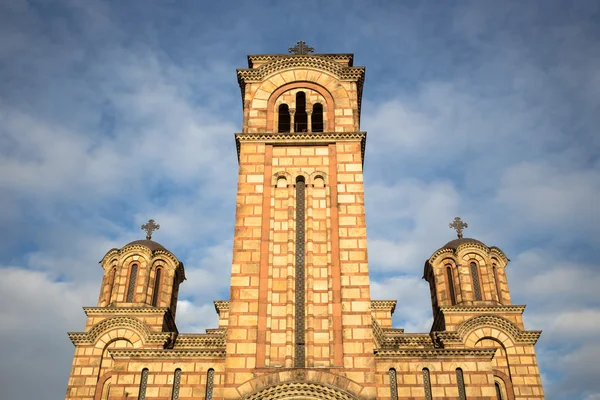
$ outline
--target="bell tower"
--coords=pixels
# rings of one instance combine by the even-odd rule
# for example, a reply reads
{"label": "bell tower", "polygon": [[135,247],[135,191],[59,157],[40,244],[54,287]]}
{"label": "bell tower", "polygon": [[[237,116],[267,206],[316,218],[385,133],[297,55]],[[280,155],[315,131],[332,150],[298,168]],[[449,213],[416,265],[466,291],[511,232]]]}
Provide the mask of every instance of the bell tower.
{"label": "bell tower", "polygon": [[525,307],[511,304],[504,268],[509,261],[501,250],[461,236],[466,224],[457,218],[452,224],[459,236],[435,252],[425,263],[424,277],[430,284],[434,322],[429,333],[409,333],[391,325],[396,301],[371,299],[367,250],[363,174],[366,133],[360,130],[361,101],[365,68],[353,66],[353,54],[319,54],[300,41],[285,54],[249,55],[247,68],[236,70],[243,103],[243,127],[235,136],[239,167],[229,299],[214,301],[220,324],[204,333],[180,333],[174,322],[179,285],[185,278],[183,263],[150,236],[159,226],[151,220],[143,226],[147,237],[107,252],[101,262],[104,273],[98,307],[86,307],[87,321],[84,331],[68,334],[76,347],[66,400],[119,400],[123,399],[190,400],[389,400],[476,399],[489,400],[544,399],[534,346],[541,332],[525,330],[521,315]]}
{"label": "bell tower", "polygon": [[366,133],[360,131],[360,110],[365,68],[353,66],[353,54],[312,54],[313,48],[300,41],[285,54],[248,56],[248,68],[237,71],[243,101],[244,117],[242,132],[235,135],[238,153],[239,171],[228,332],[227,369],[236,374],[235,382],[243,382],[252,376],[250,369],[309,368],[352,368],[345,376],[367,386],[371,385],[374,365],[362,168]]}

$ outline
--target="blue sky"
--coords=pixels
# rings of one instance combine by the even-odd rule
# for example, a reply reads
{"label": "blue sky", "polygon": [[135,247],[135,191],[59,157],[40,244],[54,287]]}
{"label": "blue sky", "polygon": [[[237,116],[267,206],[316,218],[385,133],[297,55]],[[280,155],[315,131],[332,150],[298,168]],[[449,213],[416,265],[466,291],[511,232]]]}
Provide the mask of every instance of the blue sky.
{"label": "blue sky", "polygon": [[83,305],[96,305],[102,271],[97,263],[108,250],[144,236],[139,226],[152,217],[162,226],[154,237],[185,262],[188,279],[182,286],[177,322],[181,331],[202,331],[218,322],[211,301],[228,297],[237,169],[233,133],[241,130],[241,101],[234,68],[245,67],[247,54],[282,53],[300,39],[324,53],[355,53],[355,64],[367,66],[361,126],[368,132],[365,177],[370,262],[374,297],[398,299],[394,324],[412,332],[428,332],[432,318],[428,288],[421,277],[424,260],[454,235],[446,225],[458,214],[470,224],[465,234],[501,248],[512,261],[508,271],[513,304],[527,304],[526,327],[545,331],[536,347],[548,399],[600,400],[600,343],[600,274],[597,257],[600,241],[600,134],[600,3],[593,1],[443,1],[212,2],[182,1],[3,0],[0,5],[0,222],[4,229],[0,243],[0,317],[0,398],[51,399],[63,397],[74,350],[65,332],[84,329]]}

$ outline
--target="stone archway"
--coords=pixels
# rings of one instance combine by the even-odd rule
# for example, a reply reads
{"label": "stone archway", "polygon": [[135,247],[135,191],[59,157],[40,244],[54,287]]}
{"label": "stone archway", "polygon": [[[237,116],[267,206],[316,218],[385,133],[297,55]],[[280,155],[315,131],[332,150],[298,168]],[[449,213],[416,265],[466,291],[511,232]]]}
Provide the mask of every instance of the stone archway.
{"label": "stone archway", "polygon": [[244,396],[240,400],[359,400],[358,398],[347,392],[338,388],[328,385],[315,382],[307,382],[289,381],[265,387]]}

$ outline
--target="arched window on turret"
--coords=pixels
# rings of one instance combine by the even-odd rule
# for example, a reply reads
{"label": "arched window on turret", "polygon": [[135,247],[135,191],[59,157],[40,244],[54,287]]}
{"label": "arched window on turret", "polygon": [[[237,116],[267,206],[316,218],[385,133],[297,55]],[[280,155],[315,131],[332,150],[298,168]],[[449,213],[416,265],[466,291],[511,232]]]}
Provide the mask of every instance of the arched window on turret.
{"label": "arched window on turret", "polygon": [[308,129],[308,116],[306,110],[306,96],[304,92],[297,92],[296,97],[296,110],[294,118],[294,132],[306,132]]}
{"label": "arched window on turret", "polygon": [[323,108],[322,104],[318,103],[317,103],[313,105],[312,122],[312,131],[315,132],[323,132],[324,128],[323,117]]}
{"label": "arched window on turret", "polygon": [[161,285],[161,280],[162,268],[157,268],[156,272],[154,285],[153,289],[152,306],[156,307],[157,306],[160,293]]}
{"label": "arched window on turret", "polygon": [[291,122],[289,108],[287,104],[282,104],[279,106],[278,113],[278,131],[279,133],[286,132],[290,132],[290,120]]}
{"label": "arched window on turret", "polygon": [[496,264],[493,264],[492,267],[494,280],[496,287],[497,295],[499,304],[500,303],[502,303],[502,301],[501,287],[500,283],[497,268]]}
{"label": "arched window on turret", "polygon": [[134,298],[134,295],[136,287],[136,282],[138,266],[137,264],[132,264],[130,272],[129,282],[128,286],[126,302],[133,302]]}
{"label": "arched window on turret", "polygon": [[111,302],[112,295],[116,278],[116,268],[113,268],[111,272],[110,273],[108,291],[106,305],[109,305]]}
{"label": "arched window on turret", "polygon": [[482,300],[482,294],[479,275],[479,270],[478,266],[476,262],[471,262],[470,265],[470,269],[472,280],[475,300]]}
{"label": "arched window on turret", "polygon": [[453,278],[451,265],[446,265],[447,279],[449,294],[450,301],[452,306],[456,305],[455,289],[454,288]]}

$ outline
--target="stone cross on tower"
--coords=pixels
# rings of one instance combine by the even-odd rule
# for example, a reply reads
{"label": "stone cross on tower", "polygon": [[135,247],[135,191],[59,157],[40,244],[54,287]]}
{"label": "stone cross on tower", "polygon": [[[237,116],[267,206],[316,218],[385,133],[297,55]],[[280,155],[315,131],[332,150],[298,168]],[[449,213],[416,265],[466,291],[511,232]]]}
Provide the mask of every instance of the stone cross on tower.
{"label": "stone cross on tower", "polygon": [[289,53],[296,54],[306,54],[314,52],[314,47],[308,47],[304,41],[299,41],[295,46],[291,47],[288,49]]}
{"label": "stone cross on tower", "polygon": [[147,240],[151,240],[152,233],[157,230],[160,229],[160,225],[156,224],[154,220],[150,219],[147,223],[141,226],[141,229],[146,231],[147,234],[146,237]]}
{"label": "stone cross on tower", "polygon": [[462,221],[460,217],[455,217],[453,222],[449,223],[449,227],[455,229],[457,233],[458,238],[462,238],[463,236],[463,229],[468,227],[467,223]]}

